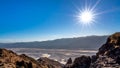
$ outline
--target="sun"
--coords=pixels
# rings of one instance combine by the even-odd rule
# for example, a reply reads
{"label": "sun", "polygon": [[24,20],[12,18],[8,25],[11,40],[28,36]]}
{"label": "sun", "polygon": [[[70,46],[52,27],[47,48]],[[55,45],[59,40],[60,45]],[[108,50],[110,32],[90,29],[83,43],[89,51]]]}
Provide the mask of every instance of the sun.
{"label": "sun", "polygon": [[84,24],[88,24],[94,22],[95,16],[93,13],[93,12],[85,10],[86,11],[82,11],[78,16],[78,17],[81,23],[82,22]]}
{"label": "sun", "polygon": [[95,23],[96,21],[97,12],[96,14],[94,9],[93,11],[91,8],[85,8],[87,9],[83,9],[79,11],[76,17],[77,17],[78,22],[85,26],[88,26]]}
{"label": "sun", "polygon": [[96,13],[95,12],[91,10],[85,9],[86,10],[80,11],[79,12],[77,16],[78,22],[82,24],[83,25],[89,25],[94,23],[96,19]]}
{"label": "sun", "polygon": [[100,15],[110,12],[114,11],[117,9],[104,10],[100,11],[99,8],[101,7],[97,7],[98,5],[98,3],[99,5],[102,0],[93,0],[95,1],[89,0],[84,0],[82,1],[80,6],[76,6],[75,4],[75,7],[77,11],[75,11],[76,13],[77,14],[73,15],[75,17],[76,23],[75,21],[76,24],[81,26],[81,29],[84,29],[82,30],[90,28],[91,29],[92,28],[93,30],[93,28],[97,23],[101,23],[99,22],[101,17]]}
{"label": "sun", "polygon": [[97,0],[96,3],[90,6],[87,2],[85,2],[85,6],[81,7],[83,8],[81,9],[77,7],[78,10],[76,15],[74,16],[77,17],[78,22],[84,26],[90,26],[90,25],[95,23],[96,21],[97,16],[101,13],[99,13],[97,12],[95,8],[96,8],[96,7],[99,3],[101,0]]}

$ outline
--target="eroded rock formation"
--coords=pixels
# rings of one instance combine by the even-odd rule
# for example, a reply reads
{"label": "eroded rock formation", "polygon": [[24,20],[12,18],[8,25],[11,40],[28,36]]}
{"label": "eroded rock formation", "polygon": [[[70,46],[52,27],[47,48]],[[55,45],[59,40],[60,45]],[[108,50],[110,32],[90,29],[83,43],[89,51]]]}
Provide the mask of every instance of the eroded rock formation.
{"label": "eroded rock formation", "polygon": [[67,64],[66,63],[65,68],[120,68],[120,32],[118,32],[114,34],[110,36],[109,36],[105,44],[102,45],[99,49],[96,55],[90,57],[86,56],[82,56],[75,59],[73,63],[72,62],[70,66],[70,64]]}
{"label": "eroded rock formation", "polygon": [[33,59],[34,58],[29,57],[24,54],[20,55],[17,55],[17,54],[9,50],[4,49],[0,49],[0,68],[62,68],[62,66],[59,62],[46,58],[42,59],[44,58],[41,58],[42,62],[41,64],[40,59],[38,61]]}
{"label": "eroded rock formation", "polygon": [[118,32],[114,34],[110,36],[109,36],[105,44],[104,44],[100,47],[98,52],[96,56],[99,58],[93,63],[92,63],[91,67],[94,68],[103,68],[104,67],[111,68],[109,67],[114,68],[120,68],[120,32]]}

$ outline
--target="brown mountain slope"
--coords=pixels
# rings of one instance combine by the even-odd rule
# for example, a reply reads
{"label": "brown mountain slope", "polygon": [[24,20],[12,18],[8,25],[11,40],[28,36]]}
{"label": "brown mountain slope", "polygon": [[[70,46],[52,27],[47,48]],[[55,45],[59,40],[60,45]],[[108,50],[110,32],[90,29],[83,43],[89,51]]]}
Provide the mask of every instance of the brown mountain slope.
{"label": "brown mountain slope", "polygon": [[[59,68],[57,67],[62,68],[62,65],[58,62],[48,59],[44,60],[45,59],[41,59],[45,61],[41,63],[37,61],[32,58],[25,55],[26,54],[18,55],[15,53],[9,50],[4,49],[0,49],[0,68]],[[49,60],[49,63],[46,64],[46,62],[48,62]],[[53,64],[51,63],[54,62]]]}

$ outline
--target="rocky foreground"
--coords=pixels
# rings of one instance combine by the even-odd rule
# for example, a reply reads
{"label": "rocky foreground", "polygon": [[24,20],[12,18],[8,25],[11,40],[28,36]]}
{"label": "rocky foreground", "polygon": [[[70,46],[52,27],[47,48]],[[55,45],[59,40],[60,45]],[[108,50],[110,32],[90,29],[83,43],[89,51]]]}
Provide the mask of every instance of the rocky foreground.
{"label": "rocky foreground", "polygon": [[70,58],[64,68],[120,68],[120,32],[118,32],[114,34],[110,36],[109,36],[105,44],[102,45],[99,49],[96,55],[90,56],[85,56],[77,57],[72,63],[72,61]]}
{"label": "rocky foreground", "polygon": [[63,65],[56,61],[46,58],[40,58],[37,60],[34,59],[25,55],[26,54],[18,55],[15,53],[9,50],[4,49],[0,49],[0,68],[120,68],[120,32],[118,32],[114,34],[110,36],[109,36],[106,42],[106,43],[101,46],[96,54],[97,55],[89,56],[83,56],[75,58],[75,59],[73,62],[71,58],[69,58],[67,63],[64,65]]}
{"label": "rocky foreground", "polygon": [[26,54],[18,55],[15,53],[9,50],[4,49],[0,49],[0,68],[62,68],[63,65],[56,61],[46,58],[40,58],[37,60],[34,59],[25,55]]}

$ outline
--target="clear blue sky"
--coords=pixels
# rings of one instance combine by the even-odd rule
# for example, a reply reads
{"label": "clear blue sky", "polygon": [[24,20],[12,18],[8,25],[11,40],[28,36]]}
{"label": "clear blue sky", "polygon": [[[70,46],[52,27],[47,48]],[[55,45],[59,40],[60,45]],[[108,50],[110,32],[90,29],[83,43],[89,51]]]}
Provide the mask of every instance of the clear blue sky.
{"label": "clear blue sky", "polygon": [[[98,12],[109,11],[105,13],[98,16],[96,20],[97,20],[95,24],[90,26],[90,28],[88,27],[82,28],[82,26],[81,25],[76,22],[79,22],[75,19],[74,15],[76,15],[77,8],[84,8],[85,0],[0,0],[0,42],[8,42],[33,41],[52,40],[50,39],[73,37],[83,36],[92,35],[104,35],[111,34],[115,32],[119,32],[120,30],[120,0],[101,0],[101,1],[97,6],[97,7],[95,8],[97,13]],[[92,5],[94,5],[97,0],[88,0],[88,3]]]}

